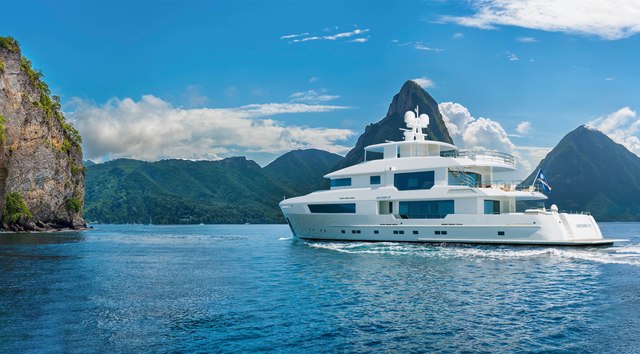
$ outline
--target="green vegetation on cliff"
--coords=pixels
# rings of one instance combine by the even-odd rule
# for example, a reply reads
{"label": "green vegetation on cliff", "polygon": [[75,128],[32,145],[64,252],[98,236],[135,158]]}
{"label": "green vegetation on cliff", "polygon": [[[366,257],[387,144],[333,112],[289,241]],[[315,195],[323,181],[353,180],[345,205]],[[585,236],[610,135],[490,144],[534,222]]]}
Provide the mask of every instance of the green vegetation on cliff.
{"label": "green vegetation on cliff", "polygon": [[4,144],[6,140],[6,129],[5,125],[6,121],[4,117],[1,114],[0,117],[0,144]]}
{"label": "green vegetation on cliff", "polygon": [[67,206],[71,211],[76,212],[76,213],[81,211],[82,209],[82,202],[77,198],[73,198],[72,196],[67,202]]}
{"label": "green vegetation on cliff", "polygon": [[[74,144],[78,146],[82,143],[81,137],[79,133],[65,118],[61,111],[60,98],[57,96],[52,96],[49,87],[43,80],[44,75],[41,71],[33,69],[31,61],[24,57],[21,57],[20,67],[28,76],[29,80],[38,90],[40,94],[39,100],[33,103],[44,111],[51,127],[53,117],[57,119],[61,125],[65,135],[65,138],[69,140]],[[18,52],[20,49],[18,41],[11,37],[0,37],[0,48],[4,48],[13,52]],[[4,70],[5,63],[0,60],[0,70]]]}
{"label": "green vegetation on cliff", "polygon": [[4,37],[0,36],[0,48],[4,48],[10,51],[16,52],[19,51],[19,42],[12,37],[10,36]]}
{"label": "green vegetation on cliff", "polygon": [[60,96],[52,96],[48,85],[42,80],[44,76],[41,71],[33,69],[30,61],[22,56],[21,61],[21,69],[26,72],[31,83],[39,90],[40,96],[38,101],[33,103],[42,109],[46,116],[51,127],[52,122],[51,120],[55,117],[61,125],[66,139],[67,139],[72,143],[79,147],[81,145],[82,141],[80,134],[65,118],[61,111]]}
{"label": "green vegetation on cliff", "polygon": [[14,224],[19,222],[22,219],[30,219],[33,217],[20,193],[16,192],[6,194],[6,203],[5,208],[3,212],[3,221]]}

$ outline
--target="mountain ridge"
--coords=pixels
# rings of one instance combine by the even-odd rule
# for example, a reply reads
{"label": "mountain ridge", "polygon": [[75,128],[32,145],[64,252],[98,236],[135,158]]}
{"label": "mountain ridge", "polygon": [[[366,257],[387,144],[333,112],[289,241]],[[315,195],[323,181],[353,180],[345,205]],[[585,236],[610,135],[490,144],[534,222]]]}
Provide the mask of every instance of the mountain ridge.
{"label": "mountain ridge", "polygon": [[[283,197],[309,193],[317,189],[317,183],[340,156],[319,150],[311,149],[294,151],[283,155],[264,168],[243,156],[228,158],[216,161],[196,161],[173,159],[150,162],[131,159],[118,159],[86,167],[87,173],[86,202],[85,215],[88,220],[105,223],[146,223],[169,224],[218,223],[284,223],[278,204]],[[296,168],[292,178],[285,177],[291,175],[296,161],[311,161],[319,155],[326,159],[325,164],[316,164],[314,170],[318,177],[309,176],[309,168]]]}

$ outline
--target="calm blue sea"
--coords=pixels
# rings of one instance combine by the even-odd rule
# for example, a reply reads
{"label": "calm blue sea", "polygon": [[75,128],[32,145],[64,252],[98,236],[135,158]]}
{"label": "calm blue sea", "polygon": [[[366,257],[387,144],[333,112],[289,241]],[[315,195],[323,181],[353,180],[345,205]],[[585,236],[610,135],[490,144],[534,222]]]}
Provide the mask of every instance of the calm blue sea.
{"label": "calm blue sea", "polygon": [[389,243],[310,243],[293,240],[286,225],[184,226],[97,225],[95,230],[75,233],[27,234],[0,234],[0,353],[44,352],[380,352],[590,352],[625,353],[640,352],[640,223],[601,223],[605,236],[632,240],[609,248],[563,248],[401,244]]}

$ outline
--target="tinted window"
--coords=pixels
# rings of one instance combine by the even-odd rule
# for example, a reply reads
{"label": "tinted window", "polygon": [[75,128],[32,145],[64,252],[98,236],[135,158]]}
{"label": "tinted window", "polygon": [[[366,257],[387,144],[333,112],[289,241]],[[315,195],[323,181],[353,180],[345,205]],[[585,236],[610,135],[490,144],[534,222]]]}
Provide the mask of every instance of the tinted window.
{"label": "tinted window", "polygon": [[312,213],[356,213],[356,207],[355,203],[346,203],[344,204],[312,204],[308,205],[309,209]]}
{"label": "tinted window", "polygon": [[434,184],[434,171],[424,171],[426,172],[400,173],[394,175],[394,186],[399,190],[407,190],[430,189]]}
{"label": "tinted window", "polygon": [[460,172],[448,171],[448,185],[456,185],[477,186],[481,186],[482,182],[480,174],[472,172]]}
{"label": "tinted window", "polygon": [[491,200],[485,200],[484,203],[484,213],[487,214],[499,214],[500,212],[500,203],[499,201]]}
{"label": "tinted window", "polygon": [[421,219],[443,218],[450,214],[454,213],[454,200],[443,200],[439,201],[415,201],[399,202],[399,213],[402,218]]}
{"label": "tinted window", "polygon": [[336,187],[351,186],[351,178],[340,178],[338,179],[332,179],[331,182],[331,187]]}
{"label": "tinted window", "polygon": [[370,176],[370,184],[373,185],[377,185],[381,183],[381,177],[379,176]]}

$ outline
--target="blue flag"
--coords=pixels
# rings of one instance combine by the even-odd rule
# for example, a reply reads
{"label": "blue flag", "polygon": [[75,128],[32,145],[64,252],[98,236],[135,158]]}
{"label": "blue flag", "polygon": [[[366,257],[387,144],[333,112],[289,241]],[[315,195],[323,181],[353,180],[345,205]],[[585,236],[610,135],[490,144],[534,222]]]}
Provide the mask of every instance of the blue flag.
{"label": "blue flag", "polygon": [[544,175],[542,171],[543,170],[539,170],[538,174],[535,181],[540,183],[542,185],[543,191],[548,192],[550,192],[552,188],[551,188]]}

